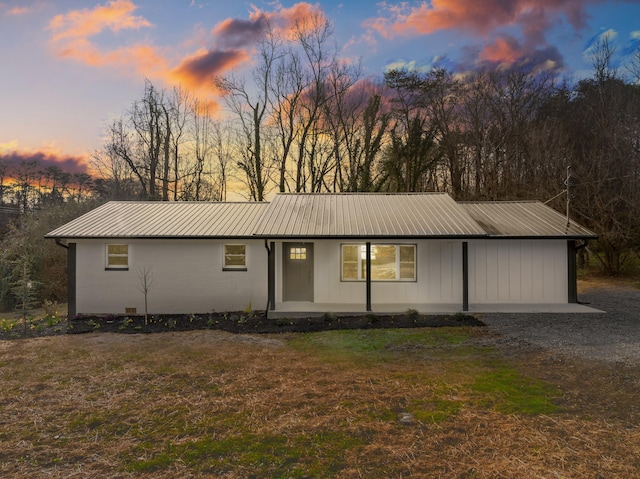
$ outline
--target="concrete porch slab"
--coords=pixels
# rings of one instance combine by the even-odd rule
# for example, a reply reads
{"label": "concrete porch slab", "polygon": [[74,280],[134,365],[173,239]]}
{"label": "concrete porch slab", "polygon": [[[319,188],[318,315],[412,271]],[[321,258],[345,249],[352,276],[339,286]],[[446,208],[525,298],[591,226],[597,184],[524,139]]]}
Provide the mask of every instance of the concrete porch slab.
{"label": "concrete porch slab", "polygon": [[[462,304],[445,303],[433,304],[372,304],[372,311],[366,311],[366,306],[361,304],[318,303],[306,302],[283,302],[276,304],[276,309],[268,312],[269,318],[285,318],[314,317],[321,316],[326,313],[330,313],[340,316],[373,314],[375,315],[402,314],[411,309],[415,310],[422,314],[433,315],[449,315],[462,312]],[[560,304],[470,304],[467,314],[498,313],[602,313],[603,311],[578,303],[564,303]]]}

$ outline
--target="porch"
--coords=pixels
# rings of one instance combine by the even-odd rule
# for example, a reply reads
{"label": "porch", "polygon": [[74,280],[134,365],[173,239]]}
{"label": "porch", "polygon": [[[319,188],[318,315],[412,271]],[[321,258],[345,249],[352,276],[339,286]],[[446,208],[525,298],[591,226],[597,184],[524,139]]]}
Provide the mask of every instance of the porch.
{"label": "porch", "polygon": [[403,314],[408,310],[416,310],[419,314],[434,315],[450,315],[458,313],[470,314],[497,313],[559,313],[563,314],[580,313],[599,313],[604,312],[583,304],[575,303],[531,304],[470,304],[467,311],[463,311],[462,303],[416,304],[371,304],[371,311],[367,311],[365,304],[318,303],[298,301],[288,301],[286,302],[277,302],[275,309],[268,312],[270,318],[278,318],[311,317],[320,316],[326,313],[331,313],[339,316],[375,314],[373,315]]}

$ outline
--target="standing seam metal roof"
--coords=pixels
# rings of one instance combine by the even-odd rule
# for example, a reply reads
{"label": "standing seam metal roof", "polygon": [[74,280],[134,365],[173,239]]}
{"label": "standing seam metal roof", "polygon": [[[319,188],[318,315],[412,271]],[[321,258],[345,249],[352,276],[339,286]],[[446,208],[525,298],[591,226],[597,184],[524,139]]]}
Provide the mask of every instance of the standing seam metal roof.
{"label": "standing seam metal roof", "polygon": [[476,222],[481,226],[493,237],[538,237],[597,238],[596,234],[571,220],[567,227],[567,217],[538,201],[505,201],[503,202],[460,202],[459,205],[467,211]]}
{"label": "standing seam metal roof", "polygon": [[486,232],[446,193],[344,193],[336,194],[322,193],[320,194],[278,194],[270,204],[255,230],[255,236],[262,237],[316,238],[325,237],[437,237],[486,236]]}
{"label": "standing seam metal roof", "polygon": [[268,203],[174,202],[123,202],[111,201],[45,235],[51,238],[112,238],[123,237],[146,238],[235,237],[251,237],[261,213],[266,209]]}
{"label": "standing seam metal roof", "polygon": [[326,238],[392,238],[405,237],[428,238],[432,237],[557,238],[597,238],[594,233],[572,221],[567,228],[565,216],[539,202],[456,202],[446,193],[350,193],[326,194],[278,194],[271,203],[244,202],[238,203],[204,202],[109,202],[47,234],[49,238]]}

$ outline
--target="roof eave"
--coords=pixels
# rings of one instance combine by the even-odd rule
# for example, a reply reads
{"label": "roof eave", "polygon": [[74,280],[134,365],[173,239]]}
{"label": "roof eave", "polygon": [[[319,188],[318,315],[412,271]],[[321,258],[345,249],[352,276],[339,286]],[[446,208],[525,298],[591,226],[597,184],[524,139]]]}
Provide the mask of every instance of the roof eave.
{"label": "roof eave", "polygon": [[460,235],[452,234],[450,235],[256,235],[253,237],[257,238],[277,240],[279,239],[284,240],[340,240],[373,239],[387,239],[391,240],[396,239],[485,239],[489,236],[480,234],[474,235]]}
{"label": "roof eave", "polygon": [[596,235],[588,235],[583,235],[489,235],[488,238],[491,239],[507,239],[530,240],[594,240],[599,237]]}
{"label": "roof eave", "polygon": [[203,235],[173,236],[162,235],[154,236],[73,236],[64,235],[58,236],[44,235],[44,239],[71,240],[119,240],[128,239],[126,240],[134,239],[138,240],[145,239],[181,240],[188,239],[200,240],[203,239],[239,239],[255,240],[262,239],[254,236],[241,235],[207,236]]}

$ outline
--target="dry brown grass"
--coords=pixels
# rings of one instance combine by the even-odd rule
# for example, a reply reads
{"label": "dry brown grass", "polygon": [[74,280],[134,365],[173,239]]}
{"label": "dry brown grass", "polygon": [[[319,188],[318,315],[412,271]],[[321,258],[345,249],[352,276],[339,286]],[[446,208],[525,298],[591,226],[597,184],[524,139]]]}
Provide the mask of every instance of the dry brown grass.
{"label": "dry brown grass", "polygon": [[610,289],[614,288],[619,289],[633,289],[637,290],[640,286],[639,280],[635,277],[619,276],[621,277],[603,276],[592,274],[579,279],[577,283],[578,288],[578,292],[581,293],[591,289]]}
{"label": "dry brown grass", "polygon": [[[543,352],[496,349],[484,329],[463,330],[471,339],[459,344],[428,346],[411,342],[378,356],[361,355],[358,361],[323,355],[311,348],[293,347],[288,340],[299,336],[239,336],[213,331],[137,335],[97,334],[0,341],[0,478],[45,477],[49,478],[298,477],[383,478],[391,477],[496,478],[627,478],[640,476],[640,428],[636,403],[640,375],[635,370],[558,358]],[[506,365],[526,377],[541,380],[552,389],[559,410],[536,414],[500,413],[499,398],[479,394],[469,384],[470,378]],[[413,411],[415,420],[403,425],[397,415]]]}

